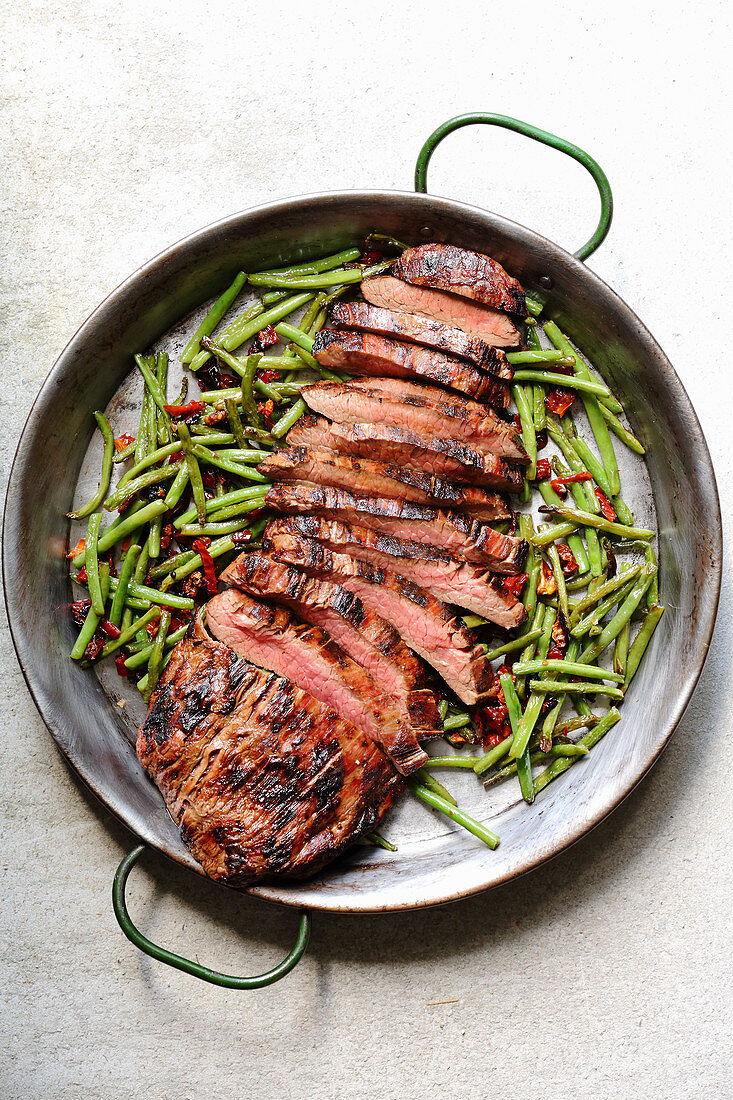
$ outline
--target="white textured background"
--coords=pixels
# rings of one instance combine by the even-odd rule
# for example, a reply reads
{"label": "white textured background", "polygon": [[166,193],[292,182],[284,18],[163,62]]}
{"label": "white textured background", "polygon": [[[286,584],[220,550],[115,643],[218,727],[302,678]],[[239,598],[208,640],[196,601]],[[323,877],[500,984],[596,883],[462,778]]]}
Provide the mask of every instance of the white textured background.
{"label": "white textured background", "polygon": [[[438,123],[459,112],[484,109],[513,114],[574,140],[597,157],[610,177],[617,204],[611,236],[591,264],[644,318],[672,359],[699,413],[716,465],[728,535],[733,503],[731,449],[730,209],[731,21],[725,3],[546,4],[343,3],[289,4],[3,1],[0,66],[3,81],[2,462],[4,478],[33,395],[68,338],[106,293],[148,257],[195,228],[250,204],[303,192],[356,187],[409,188],[418,147]],[[15,1098],[177,1097],[181,1098],[544,1097],[730,1097],[731,730],[731,590],[727,575],[716,637],[700,687],[670,747],[647,781],[604,825],[561,858],[513,885],[443,910],[374,918],[316,917],[309,954],[289,979],[263,992],[237,993],[210,988],[139,955],[118,932],[109,903],[112,873],[132,838],[73,781],[37,715],[15,663],[5,622],[2,639],[2,943],[0,1095]],[[588,236],[598,214],[593,185],[579,167],[518,137],[487,129],[452,136],[435,157],[430,190],[488,206],[575,248]],[[211,887],[150,854],[128,891],[134,916],[153,937],[235,973],[262,969],[282,954],[294,934],[295,916]]]}

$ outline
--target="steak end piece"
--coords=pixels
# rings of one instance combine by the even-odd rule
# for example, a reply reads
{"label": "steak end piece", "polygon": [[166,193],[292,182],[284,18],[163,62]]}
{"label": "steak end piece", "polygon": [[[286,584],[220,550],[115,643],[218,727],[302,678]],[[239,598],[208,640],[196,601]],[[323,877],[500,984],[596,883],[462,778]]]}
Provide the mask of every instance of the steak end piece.
{"label": "steak end piece", "polygon": [[509,275],[500,264],[486,255],[447,244],[428,243],[406,249],[391,268],[394,276],[410,284],[446,291],[480,302],[488,306],[516,314],[522,318],[528,316],[524,291],[519,281]]}
{"label": "steak end piece", "polygon": [[404,788],[404,782],[383,752],[363,732],[287,680],[262,671],[207,635],[199,620],[177,646],[152,695],[149,711],[137,738],[138,757],[162,793],[167,807],[192,853],[210,878],[238,887],[280,879],[302,879],[315,873],[376,826]]}

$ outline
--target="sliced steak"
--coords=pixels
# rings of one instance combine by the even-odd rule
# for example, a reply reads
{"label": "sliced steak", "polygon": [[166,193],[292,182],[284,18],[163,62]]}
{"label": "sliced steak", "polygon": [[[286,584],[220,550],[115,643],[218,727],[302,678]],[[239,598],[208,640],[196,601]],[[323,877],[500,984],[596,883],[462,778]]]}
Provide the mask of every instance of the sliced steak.
{"label": "sliced steak", "polygon": [[522,570],[528,548],[526,540],[494,531],[491,527],[458,513],[443,511],[405,502],[358,496],[338,489],[313,485],[305,482],[275,483],[265,497],[265,506],[280,512],[291,514],[319,513],[325,518],[361,525],[378,532],[440,549],[467,561],[477,563],[503,574],[518,574]]}
{"label": "sliced steak", "polygon": [[525,464],[529,461],[519,436],[512,426],[503,420],[491,409],[461,396],[393,379],[371,379],[367,381],[354,380],[347,383],[321,382],[303,387],[300,394],[311,409],[339,423],[381,423],[420,433],[461,440],[482,451]]}
{"label": "sliced steak", "polygon": [[423,316],[376,307],[366,302],[336,303],[330,308],[329,326],[336,329],[353,328],[421,345],[454,355],[473,363],[488,373],[507,381],[512,381],[513,369],[507,360],[505,353],[477,338],[470,336],[459,328],[443,324]]}
{"label": "sliced steak", "polygon": [[265,541],[275,543],[280,535],[289,533],[301,537],[315,539],[334,552],[343,552],[376,566],[389,568],[393,572],[427,589],[442,600],[482,616],[506,629],[513,629],[525,619],[524,607],[514,594],[504,588],[500,580],[481,568],[457,561],[447,554],[421,544],[382,535],[363,527],[325,519],[318,515],[280,517],[269,523],[264,534]]}
{"label": "sliced steak", "polygon": [[460,619],[448,607],[429,592],[384,568],[378,568],[344,554],[334,553],[316,540],[301,538],[279,528],[270,540],[272,553],[279,559],[298,566],[311,574],[335,578],[342,585],[355,593],[363,603],[393,623],[408,645],[432,666],[466,705],[480,704],[488,696],[493,680],[491,665],[485,658],[482,647],[476,645]]}
{"label": "sliced steak", "polygon": [[422,315],[430,319],[456,327],[494,347],[504,348],[519,347],[522,335],[506,314],[495,309],[441,290],[411,285],[389,274],[381,274],[365,279],[361,284],[362,295],[371,304],[389,309]]}
{"label": "sliced steak", "polygon": [[240,591],[229,588],[212,599],[206,607],[207,625],[213,636],[255,664],[289,678],[363,730],[377,744],[383,748],[400,772],[407,775],[423,765],[427,758],[397,702],[381,692],[370,675],[347,655],[321,628],[298,623],[287,610],[254,600]]}
{"label": "sliced steak", "polygon": [[406,249],[391,268],[393,275],[409,284],[446,291],[474,300],[488,306],[526,317],[527,313],[524,290],[518,280],[508,275],[500,264],[486,255],[447,244],[428,243]]}
{"label": "sliced steak", "polygon": [[361,457],[370,457],[418,474],[422,473],[459,483],[484,486],[506,492],[520,492],[524,483],[520,470],[493,454],[482,453],[469,445],[453,439],[425,435],[382,424],[331,424],[325,418],[306,413],[287,436],[288,443],[300,443],[319,448],[327,447],[334,452]]}
{"label": "sliced steak", "polygon": [[435,692],[428,686],[427,670],[422,660],[413,653],[390,623],[366,607],[352,592],[328,580],[310,577],[295,567],[278,561],[266,554],[246,553],[241,555],[225,569],[220,578],[225,583],[255,596],[268,597],[291,608],[305,621],[326,631],[345,652],[368,672],[383,692],[400,700],[411,725],[420,731],[420,736],[437,735],[442,728]]}
{"label": "sliced steak", "polygon": [[209,877],[236,887],[281,878],[302,878],[314,873],[376,826],[405,785],[384,753],[359,729],[289,681],[257,669],[229,648],[210,639],[198,622],[175,649],[155,691],[137,742],[138,757],[162,793],[169,811],[198,862]]}
{"label": "sliced steak", "polygon": [[444,353],[372,334],[353,330],[322,329],[315,337],[312,353],[321,365],[342,372],[372,377],[412,378],[423,379],[481,400],[495,407],[509,409],[509,390],[507,385],[469,363]]}
{"label": "sliced steak", "polygon": [[393,463],[386,463],[336,453],[316,447],[293,447],[270,455],[259,467],[260,472],[276,482],[298,480],[340,488],[359,495],[371,495],[454,509],[486,521],[496,521],[509,518],[510,513],[503,498],[482,488],[463,486],[436,478],[424,472],[415,472]]}

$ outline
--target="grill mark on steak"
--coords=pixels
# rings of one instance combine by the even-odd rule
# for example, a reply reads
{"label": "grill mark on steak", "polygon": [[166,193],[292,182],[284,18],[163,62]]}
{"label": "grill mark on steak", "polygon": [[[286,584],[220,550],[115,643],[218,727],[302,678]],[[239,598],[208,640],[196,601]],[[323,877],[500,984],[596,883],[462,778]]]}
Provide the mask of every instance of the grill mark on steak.
{"label": "grill mark on steak", "polygon": [[382,423],[408,430],[446,438],[454,438],[469,444],[478,450],[496,454],[500,457],[527,465],[529,460],[518,433],[491,409],[461,396],[393,379],[369,379],[368,381],[320,382],[302,387],[301,395],[311,409],[339,423]]}
{"label": "grill mark on steak", "polygon": [[474,300],[491,307],[526,317],[527,311],[524,291],[518,280],[510,276],[500,264],[486,255],[447,244],[428,243],[406,249],[391,268],[392,275],[410,284],[441,290]]}
{"label": "grill mark on steak", "polygon": [[521,334],[506,313],[445,291],[411,285],[389,274],[381,274],[362,280],[361,289],[363,297],[374,306],[421,315],[433,320],[456,327],[491,346],[502,348],[518,347],[521,343]]}
{"label": "grill mark on steak", "polygon": [[[237,887],[280,878],[303,878],[316,872],[366,832],[374,828],[405,786],[383,752],[361,731],[290,682],[255,668],[222,644],[210,640],[199,623],[177,646],[152,696],[149,712],[138,738],[138,756],[161,791],[170,812],[188,846],[208,876]],[[185,734],[180,724],[193,691],[199,719],[193,730]]]}
{"label": "grill mark on steak", "polygon": [[333,708],[345,718],[361,728],[388,753],[398,770],[407,775],[423,765],[427,758],[402,710],[395,701],[381,692],[372,677],[354,661],[319,627],[299,624],[287,610],[263,603],[233,589],[226,589],[207,604],[207,626],[214,636],[255,664],[286,676],[296,684]]}
{"label": "grill mark on steak", "polygon": [[354,495],[341,490],[298,482],[272,484],[265,499],[265,506],[281,512],[298,514],[316,512],[325,518],[358,524],[379,532],[441,549],[504,574],[520,574],[526,559],[528,546],[525,539],[499,533],[486,525],[459,513],[432,509],[421,505]]}
{"label": "grill mark on steak", "polygon": [[484,401],[488,404],[504,410],[509,409],[509,390],[506,384],[465,361],[441,352],[359,331],[322,329],[315,337],[312,353],[321,365],[342,372],[373,377],[414,378],[426,380]]}
{"label": "grill mark on steak", "polygon": [[431,506],[440,506],[463,512],[485,521],[496,521],[510,518],[510,512],[503,498],[482,488],[470,488],[436,478],[422,471],[417,472],[396,463],[385,463],[336,453],[316,447],[297,447],[273,453],[259,465],[260,472],[273,481],[286,481],[299,480],[338,488],[358,494],[369,494]]}
{"label": "grill mark on steak", "polygon": [[246,552],[233,561],[220,576],[220,580],[253,595],[271,598],[291,608],[305,621],[326,631],[351,658],[364,667],[384,692],[400,700],[409,722],[423,737],[429,734],[437,736],[442,728],[435,693],[429,686],[426,666],[408,647],[391,624],[368,608],[350,591],[330,581],[311,577],[294,567],[264,554]]}
{"label": "grill mark on steak", "polygon": [[466,359],[490,374],[506,381],[511,381],[514,372],[504,352],[475,337],[470,336],[459,328],[444,324],[423,316],[381,308],[365,302],[337,303],[332,305],[329,315],[329,325],[336,329],[353,328],[422,345]]}
{"label": "grill mark on steak", "polygon": [[286,561],[313,575],[332,577],[359,597],[363,603],[393,623],[408,645],[432,666],[465,704],[474,705],[487,699],[493,682],[493,673],[481,647],[476,645],[459,617],[444,603],[430,593],[388,569],[376,567],[342,553],[335,553],[319,542],[290,532],[282,525],[273,529],[268,539],[272,553],[279,560]]}
{"label": "grill mark on steak", "polygon": [[287,440],[288,445],[306,445],[356,457],[371,458],[397,466],[402,470],[460,483],[477,485],[508,492],[518,492],[522,489],[523,477],[517,468],[495,455],[481,452],[459,440],[417,433],[389,425],[361,423],[343,424],[331,423],[326,418],[306,412],[288,433]]}
{"label": "grill mark on steak", "polygon": [[504,589],[500,581],[482,569],[455,560],[449,555],[420,544],[378,534],[363,527],[325,519],[318,515],[304,515],[278,519],[270,522],[264,532],[265,542],[275,542],[280,534],[291,534],[304,538],[315,539],[332,551],[345,553],[378,567],[387,567],[393,572],[425,588],[442,600],[478,614],[506,629],[512,629],[521,624],[526,614],[522,603],[510,592]]}

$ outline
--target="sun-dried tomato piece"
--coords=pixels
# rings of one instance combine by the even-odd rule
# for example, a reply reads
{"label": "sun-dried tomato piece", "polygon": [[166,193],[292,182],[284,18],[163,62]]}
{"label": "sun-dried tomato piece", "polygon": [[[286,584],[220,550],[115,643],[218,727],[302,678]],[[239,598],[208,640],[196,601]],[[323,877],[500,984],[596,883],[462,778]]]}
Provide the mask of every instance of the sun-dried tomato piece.
{"label": "sun-dried tomato piece", "polygon": [[257,333],[252,342],[250,349],[250,353],[254,353],[264,351],[264,349],[277,343],[279,339],[274,327],[270,324]]}
{"label": "sun-dried tomato piece", "polygon": [[120,628],[105,618],[102,618],[99,624],[99,630],[103,632],[109,639],[115,639],[119,637],[121,633]]}
{"label": "sun-dried tomato piece", "polygon": [[552,630],[552,644],[550,652],[553,650],[559,651],[561,658],[566,651],[569,639],[567,630],[561,621],[560,617],[556,617]]}
{"label": "sun-dried tomato piece", "polygon": [[76,576],[76,581],[80,584],[86,584],[88,579],[86,565],[83,565],[79,570]]}
{"label": "sun-dried tomato piece", "polygon": [[361,253],[359,261],[361,263],[370,265],[371,264],[377,263],[383,259],[385,255],[381,252],[376,250],[369,250]]}
{"label": "sun-dried tomato piece", "polygon": [[258,411],[263,417],[265,424],[268,428],[272,427],[274,416],[274,403],[272,399],[268,399],[265,403],[258,403],[257,407]]}
{"label": "sun-dried tomato piece", "polygon": [[571,576],[579,571],[579,566],[572,552],[567,544],[557,542],[556,546],[560,560],[564,576]]}
{"label": "sun-dried tomato piece", "polygon": [[279,377],[279,372],[273,369],[265,368],[266,369],[259,370],[256,375],[257,379],[265,383],[277,381]]}
{"label": "sun-dried tomato piece", "polygon": [[83,656],[85,660],[93,661],[98,657],[104,645],[104,636],[100,631],[96,631],[85,650]]}
{"label": "sun-dried tomato piece", "polygon": [[86,548],[86,538],[81,538],[78,542],[67,554],[67,559],[73,559],[78,555],[85,552]]}
{"label": "sun-dried tomato piece", "polygon": [[537,590],[538,594],[543,595],[552,595],[556,593],[557,589],[556,581],[552,570],[548,563],[542,560],[540,564],[540,576],[538,581]]}
{"label": "sun-dried tomato piece", "polygon": [[601,512],[606,519],[610,521],[615,521],[617,517],[617,513],[608,497],[600,488],[596,486],[594,491],[600,507]]}
{"label": "sun-dried tomato piece", "polygon": [[206,406],[203,401],[193,400],[183,405],[164,405],[163,407],[168,414],[175,419],[183,417],[188,417],[203,412]]}
{"label": "sun-dried tomato piece", "polygon": [[81,599],[73,602],[67,606],[71,616],[72,620],[76,626],[80,628],[83,624],[91,607],[91,601],[87,599]]}
{"label": "sun-dried tomato piece", "polygon": [[203,417],[203,422],[208,426],[214,426],[226,419],[227,414],[225,409],[213,408],[207,415]]}
{"label": "sun-dried tomato piece", "polygon": [[546,447],[548,443],[548,434],[546,429],[541,429],[536,432],[536,442],[537,450],[540,451]]}
{"label": "sun-dried tomato piece", "polygon": [[527,573],[523,573],[513,576],[505,576],[502,580],[502,584],[505,590],[510,592],[518,597],[522,589],[528,578]]}
{"label": "sun-dried tomato piece", "polygon": [[181,590],[183,595],[189,598],[194,598],[202,584],[204,583],[203,571],[197,570],[184,579],[181,585]]}
{"label": "sun-dried tomato piece", "polygon": [[547,459],[538,459],[536,466],[536,480],[547,480],[551,478],[552,472],[550,464]]}
{"label": "sun-dried tomato piece", "polygon": [[214,595],[218,590],[218,583],[216,575],[214,560],[211,556],[208,549],[212,539],[206,537],[202,537],[194,541],[192,546],[200,555],[202,560],[207,590],[209,594]]}
{"label": "sun-dried tomato piece", "polygon": [[129,678],[130,670],[126,668],[125,663],[127,657],[123,654],[118,654],[114,659],[118,675],[124,678]]}
{"label": "sun-dried tomato piece", "polygon": [[119,453],[123,451],[133,443],[134,443],[137,438],[129,434],[124,434],[114,439],[114,444],[116,452]]}
{"label": "sun-dried tomato piece", "polygon": [[547,410],[561,417],[570,409],[574,402],[575,398],[574,392],[570,390],[559,388],[552,388],[548,393],[545,399],[545,405]]}

